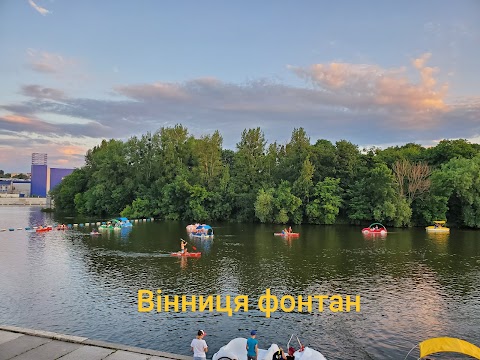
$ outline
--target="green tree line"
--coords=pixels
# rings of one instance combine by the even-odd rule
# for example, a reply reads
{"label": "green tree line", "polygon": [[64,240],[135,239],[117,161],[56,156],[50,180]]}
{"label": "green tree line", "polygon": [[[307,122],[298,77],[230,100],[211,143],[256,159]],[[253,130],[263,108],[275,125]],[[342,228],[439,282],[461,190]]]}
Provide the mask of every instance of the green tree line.
{"label": "green tree line", "polygon": [[463,140],[443,140],[434,147],[426,148],[414,143],[382,149],[375,148],[363,149],[344,139],[335,143],[322,139],[313,144],[303,128],[294,129],[288,144],[268,143],[260,128],[244,129],[234,151],[223,148],[223,140],[219,131],[195,139],[182,124],[174,127],[164,127],[155,132],[131,138],[127,141],[106,140],[86,153],[85,166],[76,170],[50,192],[57,210],[65,213],[98,216],[120,215],[134,218],[145,217],[191,221],[237,221],[244,222],[333,224],[337,222],[361,223],[376,221],[395,226],[426,225],[437,219],[447,219],[452,226],[480,228],[480,145]]}

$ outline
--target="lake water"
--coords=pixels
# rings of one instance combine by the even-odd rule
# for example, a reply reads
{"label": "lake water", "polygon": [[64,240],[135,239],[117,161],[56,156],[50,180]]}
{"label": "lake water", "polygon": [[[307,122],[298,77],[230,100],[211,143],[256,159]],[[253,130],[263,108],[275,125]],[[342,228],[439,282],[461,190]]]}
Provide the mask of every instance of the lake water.
{"label": "lake water", "polygon": [[[178,250],[180,237],[188,239],[185,229],[186,223],[155,221],[135,224],[130,231],[107,231],[97,238],[89,235],[90,228],[33,234],[24,230],[7,231],[13,228],[60,222],[72,223],[79,219],[57,219],[51,214],[41,213],[37,207],[0,207],[0,228],[8,230],[0,233],[0,324],[20,326],[82,336],[107,341],[190,355],[190,342],[198,329],[206,329],[210,357],[224,344],[235,337],[248,337],[251,329],[257,329],[260,348],[267,348],[272,342],[284,346],[293,332],[305,344],[320,351],[329,359],[402,359],[414,345],[428,338],[440,336],[458,337],[480,345],[480,231],[452,229],[450,236],[429,236],[424,229],[391,229],[386,238],[365,238],[357,226],[295,226],[294,231],[302,233],[298,239],[286,240],[272,235],[282,227],[271,225],[247,224],[212,224],[216,235],[213,240],[189,240],[190,250],[194,245],[202,254],[201,258],[178,259],[168,255]],[[249,295],[249,312],[234,312],[232,316],[219,312],[160,312],[138,313],[137,308],[138,289],[161,290],[164,295],[242,295]],[[312,312],[275,312],[269,319],[257,308],[257,300],[269,288],[276,295],[360,295],[362,311],[333,313],[327,308],[321,313],[315,306]]]}

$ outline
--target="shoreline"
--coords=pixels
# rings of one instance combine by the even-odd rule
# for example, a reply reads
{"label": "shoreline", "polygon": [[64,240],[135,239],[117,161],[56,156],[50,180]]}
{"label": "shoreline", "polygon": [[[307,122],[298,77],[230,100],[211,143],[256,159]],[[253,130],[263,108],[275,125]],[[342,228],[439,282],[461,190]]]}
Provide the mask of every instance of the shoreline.
{"label": "shoreline", "polygon": [[46,207],[47,203],[47,199],[45,198],[37,198],[31,197],[33,198],[26,197],[28,198],[11,197],[13,198],[5,197],[0,197],[0,206],[39,206]]}

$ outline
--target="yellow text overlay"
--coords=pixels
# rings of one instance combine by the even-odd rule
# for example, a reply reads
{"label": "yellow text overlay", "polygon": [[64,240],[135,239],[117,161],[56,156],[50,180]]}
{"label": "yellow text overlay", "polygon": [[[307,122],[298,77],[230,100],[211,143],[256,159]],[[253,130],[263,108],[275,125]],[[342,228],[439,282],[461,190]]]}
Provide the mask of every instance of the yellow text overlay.
{"label": "yellow text overlay", "polygon": [[[228,295],[162,295],[162,291],[159,289],[155,291],[140,289],[138,292],[138,312],[149,312],[153,311],[160,312],[201,312],[205,311],[227,313],[229,317],[235,312],[241,311],[245,312],[249,312],[249,299],[247,295],[238,295],[234,296]],[[360,312],[361,308],[361,299],[359,295],[352,296],[348,295],[343,296],[338,294],[330,295],[285,295],[278,297],[272,294],[270,289],[266,289],[265,293],[260,296],[257,302],[258,309],[268,318],[276,311],[291,312],[319,312],[330,311],[335,313],[340,312],[349,312],[351,311]]]}

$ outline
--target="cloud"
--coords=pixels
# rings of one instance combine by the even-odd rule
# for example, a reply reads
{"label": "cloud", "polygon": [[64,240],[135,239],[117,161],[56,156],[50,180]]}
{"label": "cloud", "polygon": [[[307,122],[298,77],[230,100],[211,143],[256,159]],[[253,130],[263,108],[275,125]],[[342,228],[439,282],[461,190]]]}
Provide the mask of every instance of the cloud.
{"label": "cloud", "polygon": [[40,51],[33,49],[28,49],[27,52],[29,59],[27,64],[29,68],[37,72],[48,74],[57,74],[65,71],[77,65],[77,61],[73,59],[65,57],[61,55],[44,51]]}
{"label": "cloud", "polygon": [[386,68],[373,64],[327,63],[301,67],[288,67],[306,83],[302,86],[293,86],[269,79],[259,79],[243,83],[228,83],[215,78],[199,78],[176,83],[158,81],[150,83],[124,84],[109,90],[110,99],[79,98],[68,96],[61,90],[36,84],[23,85],[20,91],[27,99],[19,103],[0,104],[0,109],[10,113],[0,117],[0,135],[18,132],[19,138],[29,131],[29,136],[57,138],[74,137],[98,142],[103,138],[118,138],[123,139],[182,122],[196,137],[217,129],[223,134],[225,147],[233,149],[243,129],[260,126],[264,131],[269,141],[287,142],[294,127],[304,127],[312,140],[322,138],[332,140],[347,139],[359,145],[415,142],[420,140],[427,142],[442,138],[467,138],[474,134],[480,134],[480,96],[447,101],[448,84],[439,84],[436,78],[441,69],[428,66],[433,57],[427,53],[411,60],[407,67]]}
{"label": "cloud", "polygon": [[64,99],[66,96],[64,92],[60,90],[51,88],[42,87],[39,85],[26,85],[21,87],[20,93],[26,96],[37,98],[42,99],[40,98],[56,100]]}
{"label": "cloud", "polygon": [[38,12],[42,15],[44,16],[50,13],[50,11],[35,4],[33,0],[29,0],[29,4]]}
{"label": "cloud", "polygon": [[48,153],[48,165],[51,167],[65,167],[70,168],[83,166],[85,155],[88,149],[98,144],[95,142],[82,143],[76,139],[72,138],[68,138],[60,140],[56,139],[47,139],[39,138],[34,135],[26,135],[21,138],[17,138],[7,135],[0,134],[0,151],[1,169],[10,172],[30,172],[31,156],[33,152]]}
{"label": "cloud", "polygon": [[[296,75],[314,85],[318,90],[329,94],[344,101],[344,106],[351,108],[358,106],[365,108],[371,108],[413,113],[440,111],[447,110],[445,100],[448,89],[447,83],[438,87],[434,75],[439,70],[425,65],[431,55],[427,53],[412,61],[413,68],[417,70],[420,78],[416,84],[407,77],[407,68],[385,69],[375,65],[342,63],[316,64],[305,68],[288,66]],[[412,116],[412,121],[416,121]]]}
{"label": "cloud", "polygon": [[34,117],[23,116],[14,114],[15,115],[10,115],[0,116],[0,130],[10,132],[19,132],[42,133],[53,133],[57,129],[53,126]]}

